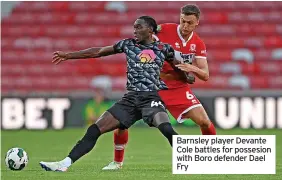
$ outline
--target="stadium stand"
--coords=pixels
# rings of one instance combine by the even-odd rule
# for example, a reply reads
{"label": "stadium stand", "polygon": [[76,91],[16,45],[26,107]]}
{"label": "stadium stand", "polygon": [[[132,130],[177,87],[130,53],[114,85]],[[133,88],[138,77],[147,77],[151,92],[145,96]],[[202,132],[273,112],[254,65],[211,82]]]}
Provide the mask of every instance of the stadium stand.
{"label": "stadium stand", "polygon": [[[124,55],[116,55],[99,59],[74,61],[56,66],[51,63],[53,52],[59,50],[68,51],[84,49],[93,46],[99,46],[110,45],[121,39],[132,36],[132,24],[139,15],[152,15],[159,23],[172,22],[178,23],[179,19],[179,10],[186,2],[160,2],[136,2],[126,2],[117,5],[121,10],[113,11],[113,4],[107,4],[108,2],[30,2],[17,3],[10,13],[1,19],[2,33],[1,54],[2,66],[1,72],[2,78],[2,84],[1,89],[3,93],[18,92],[38,92],[53,91],[60,92],[89,91],[93,77],[100,75],[107,75],[113,80],[112,90],[125,90],[126,65]],[[270,89],[282,89],[282,25],[281,21],[282,13],[282,2],[210,2],[193,2],[201,7],[202,15],[200,25],[197,31],[206,44],[208,51],[208,59],[210,71],[210,80],[206,82],[197,81],[192,87],[196,89]]]}

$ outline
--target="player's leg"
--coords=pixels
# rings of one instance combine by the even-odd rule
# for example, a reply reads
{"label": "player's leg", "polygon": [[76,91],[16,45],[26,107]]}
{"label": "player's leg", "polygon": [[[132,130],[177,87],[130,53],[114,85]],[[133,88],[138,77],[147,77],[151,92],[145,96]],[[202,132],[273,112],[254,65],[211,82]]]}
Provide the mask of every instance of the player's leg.
{"label": "player's leg", "polygon": [[124,157],[125,147],[128,141],[128,130],[126,129],[119,128],[115,130],[113,134],[114,134],[114,161],[113,161],[103,168],[102,170],[117,170],[122,168]]}
{"label": "player's leg", "polygon": [[162,134],[166,137],[172,147],[173,134],[174,135],[178,135],[178,134],[173,128],[170,122],[169,117],[167,113],[168,112],[159,112],[154,115],[153,122],[152,124],[159,129]]}
{"label": "player's leg", "polygon": [[[115,130],[114,135],[115,150],[114,153],[114,161],[110,163],[102,169],[105,170],[116,170],[121,169],[123,164],[124,150],[125,144],[127,143],[128,139],[128,131],[127,129],[123,130],[119,128],[120,129]],[[154,117],[152,121],[152,125],[158,128],[162,134],[166,137],[171,145],[172,145],[172,136],[177,134],[172,127],[168,116],[166,112],[158,112]],[[145,110],[148,118],[150,111],[152,114],[154,113],[151,108]],[[118,147],[118,143],[126,143],[123,145]]]}
{"label": "player's leg", "polygon": [[210,120],[203,106],[199,106],[190,110],[184,114],[183,113],[182,118],[189,118],[193,120],[200,128],[202,133],[202,135],[216,135],[216,130],[213,124]]}
{"label": "player's leg", "polygon": [[128,141],[128,130],[126,129],[122,129],[120,128],[114,131],[114,144],[115,148],[114,153],[114,162],[119,163],[117,164],[121,164],[123,163],[125,147]]}
{"label": "player's leg", "polygon": [[106,111],[105,113],[100,116],[96,123],[89,126],[84,136],[77,143],[70,152],[68,156],[63,160],[58,162],[40,162],[41,167],[45,169],[47,171],[66,171],[68,167],[69,167],[76,161],[93,149],[100,135],[113,130],[119,127],[120,123],[111,113]]}
{"label": "player's leg", "polygon": [[201,103],[197,98],[189,87],[190,86],[186,86],[181,88],[171,89],[164,91],[160,91],[159,93],[167,108],[172,115],[179,123],[183,123],[183,119],[187,119],[191,118],[201,129],[202,134],[204,135],[208,135],[208,134],[212,135],[216,134],[216,132],[215,128],[209,118]]}
{"label": "player's leg", "polygon": [[124,110],[128,113],[127,117],[125,116],[120,116],[120,113],[115,115],[119,118],[117,119],[122,119],[123,123],[122,124],[118,129],[114,131],[114,161],[111,162],[106,166],[101,170],[117,170],[122,168],[124,156],[124,148],[128,141],[128,132],[127,128],[131,125],[137,120],[141,119],[141,114],[135,111],[136,109],[134,105],[136,102],[136,94],[139,94],[130,92],[125,95],[122,102],[118,102],[122,105],[120,109]]}
{"label": "player's leg", "polygon": [[142,118],[149,126],[153,126],[158,128],[162,134],[166,137],[171,145],[172,147],[172,140],[173,135],[177,135],[177,134],[172,127],[165,106],[158,93],[150,92],[152,93],[148,93],[148,99],[143,99],[139,106],[142,110]]}

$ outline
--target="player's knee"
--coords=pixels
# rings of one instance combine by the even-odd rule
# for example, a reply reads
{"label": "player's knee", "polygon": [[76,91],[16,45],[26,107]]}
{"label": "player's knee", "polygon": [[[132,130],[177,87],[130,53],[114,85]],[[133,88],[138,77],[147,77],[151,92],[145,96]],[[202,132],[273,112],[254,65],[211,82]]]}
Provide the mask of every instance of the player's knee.
{"label": "player's knee", "polygon": [[156,127],[157,127],[161,124],[165,123],[169,123],[170,121],[167,113],[165,112],[159,112],[157,113],[156,113],[153,119],[153,123],[152,124]]}
{"label": "player's knee", "polygon": [[90,141],[93,140],[97,139],[101,134],[101,132],[97,125],[95,124],[91,124],[93,125],[89,126],[85,135],[83,138],[83,139],[90,140]]}
{"label": "player's knee", "polygon": [[183,117],[189,119],[187,118],[191,118],[200,128],[206,129],[204,128],[209,128],[209,127],[211,123],[210,119],[209,118],[206,114],[207,113],[202,113],[204,112],[200,109],[202,108],[195,108],[195,109],[192,114],[191,116],[191,114],[187,114],[183,115]]}
{"label": "player's knee", "polygon": [[114,130],[120,126],[120,122],[109,112],[107,111],[103,113],[95,123],[100,131],[101,133],[102,134],[103,134],[110,131]]}
{"label": "player's knee", "polygon": [[211,123],[211,121],[207,118],[202,117],[198,119],[200,120],[197,121],[198,126],[201,126],[199,127],[206,129],[207,127],[208,129]]}

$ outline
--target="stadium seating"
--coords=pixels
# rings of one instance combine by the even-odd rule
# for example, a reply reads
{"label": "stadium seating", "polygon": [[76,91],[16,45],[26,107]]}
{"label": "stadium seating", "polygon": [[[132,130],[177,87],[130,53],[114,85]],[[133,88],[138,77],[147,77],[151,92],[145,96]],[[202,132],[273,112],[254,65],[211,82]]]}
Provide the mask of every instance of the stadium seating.
{"label": "stadium seating", "polygon": [[[124,55],[121,54],[98,59],[74,61],[57,66],[52,64],[52,53],[57,50],[63,50],[68,51],[84,49],[93,46],[99,46],[110,45],[121,39],[132,35],[132,24],[137,17],[144,14],[151,15],[160,22],[179,22],[179,9],[187,2],[162,2],[160,6],[159,2],[124,2],[125,6],[119,4],[120,10],[116,12],[109,2],[34,2],[30,1],[17,4],[10,15],[3,18],[1,22],[2,30],[1,56],[2,64],[1,72],[2,78],[2,92],[6,93],[15,92],[59,92],[90,91],[92,78],[99,75],[108,75],[112,80],[112,90],[125,90],[126,76],[126,66]],[[201,8],[202,13],[201,22],[197,32],[205,42],[208,50],[208,59],[210,71],[210,78],[208,82],[197,81],[191,88],[198,89],[282,89],[282,26],[281,22],[282,12],[282,2],[210,2],[193,2]]]}

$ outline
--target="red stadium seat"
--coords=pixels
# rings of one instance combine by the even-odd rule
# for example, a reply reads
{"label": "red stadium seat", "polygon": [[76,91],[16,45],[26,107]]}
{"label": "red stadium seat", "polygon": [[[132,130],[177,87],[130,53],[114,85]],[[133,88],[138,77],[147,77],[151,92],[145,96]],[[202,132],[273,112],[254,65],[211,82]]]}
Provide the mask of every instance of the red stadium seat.
{"label": "red stadium seat", "polygon": [[255,89],[281,89],[282,87],[282,77],[280,76],[271,76],[265,75],[267,76],[250,76],[251,83],[251,87]]}
{"label": "red stadium seat", "polygon": [[[95,2],[29,2],[19,2],[8,17],[4,17],[1,21],[2,53],[1,57],[2,69],[2,85],[1,89],[5,92],[56,91],[66,92],[83,90],[87,91],[91,88],[90,83],[92,78],[97,75],[106,75],[112,78],[114,90],[125,90],[126,76],[126,57],[122,54],[101,58],[68,62],[57,66],[51,63],[54,50],[69,51],[79,50],[91,47],[99,47],[113,44],[121,39],[132,36],[132,25],[137,17],[145,14],[153,16],[159,23],[171,22],[178,23],[180,7],[188,2],[173,2],[166,1],[161,3],[152,1],[148,2],[126,1],[128,11],[124,13],[106,11],[105,7],[108,2],[99,1]],[[211,76],[209,82],[197,81],[191,88],[220,89],[241,89],[242,87],[232,86],[229,81],[233,75],[243,74],[249,80],[250,88],[256,89],[267,88],[277,89],[282,88],[282,82],[281,78],[282,66],[279,52],[275,53],[275,49],[282,47],[282,40],[281,36],[282,30],[281,22],[282,2],[220,2],[190,2],[199,5],[203,13],[200,19],[200,25],[196,31],[201,36],[207,47],[209,67]],[[235,49],[247,49],[253,57],[251,61],[240,61],[245,58],[240,58],[236,61],[231,56]]]}

